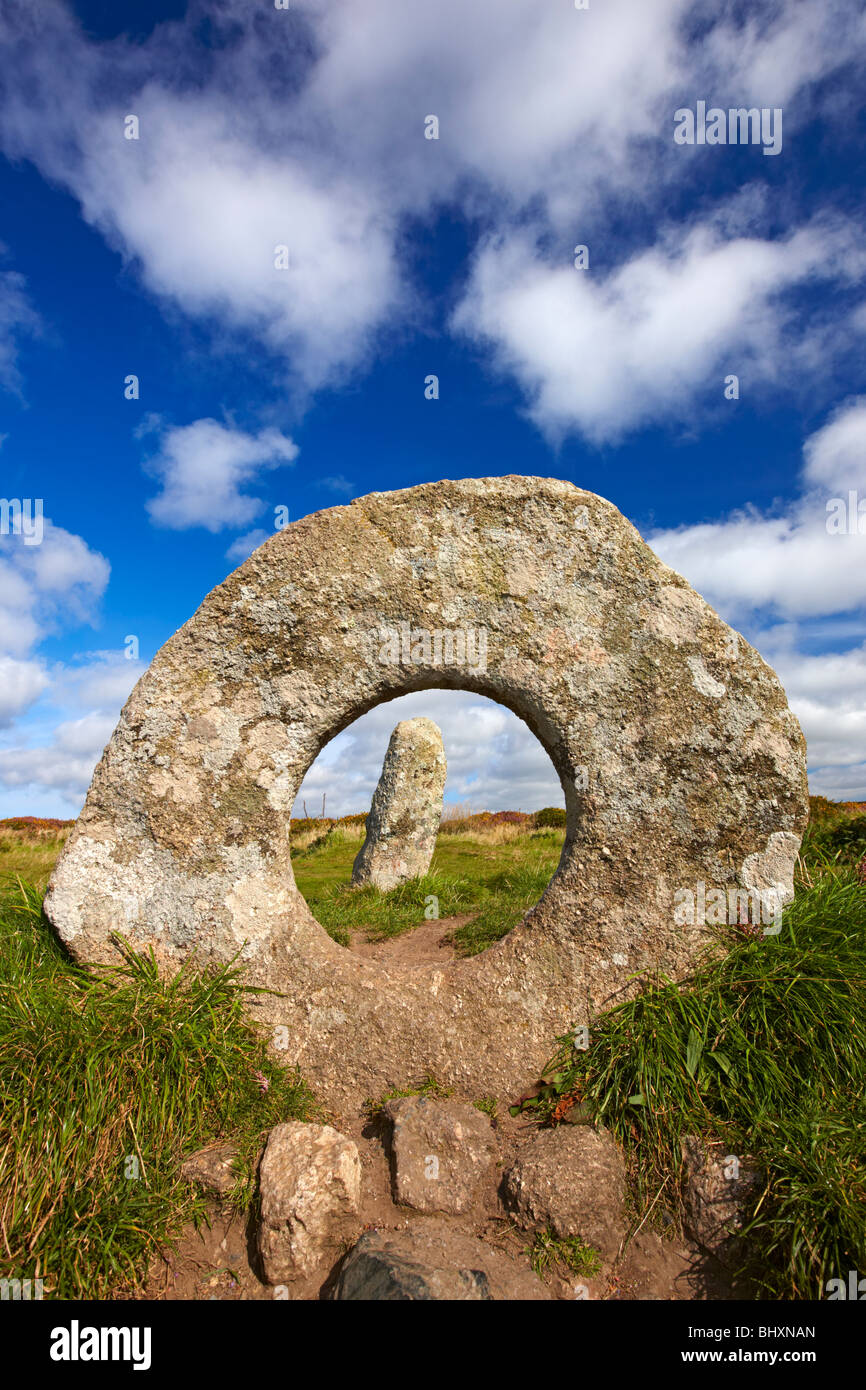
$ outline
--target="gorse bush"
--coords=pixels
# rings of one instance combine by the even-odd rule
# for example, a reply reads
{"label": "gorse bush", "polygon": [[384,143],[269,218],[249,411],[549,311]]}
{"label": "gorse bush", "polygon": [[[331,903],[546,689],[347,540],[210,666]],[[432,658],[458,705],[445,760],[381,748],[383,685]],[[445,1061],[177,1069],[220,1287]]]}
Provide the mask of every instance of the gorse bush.
{"label": "gorse bush", "polygon": [[566,824],[566,812],[563,808],[553,807],[547,807],[535,813],[534,820],[536,828],[564,828]]}
{"label": "gorse bush", "polygon": [[238,1188],[249,1190],[250,1162],[268,1129],[278,1122],[313,1114],[312,1095],[296,1073],[276,1066],[243,1014],[246,990],[232,967],[205,974],[186,969],[169,982],[159,980],[153,959],[128,952],[121,967],[86,973],[69,962],[41,915],[41,894],[18,882],[0,892],[0,1269],[4,1278],[43,1278],[46,1297],[93,1298],[140,1285],[152,1253],[205,1211],[204,1200],[179,1176],[182,1157],[209,1142],[230,1136],[242,1152]]}
{"label": "gorse bush", "polygon": [[63,820],[55,818],[40,818],[29,816],[7,818],[0,820],[0,834],[11,832],[37,839],[52,838],[57,838],[61,832],[68,832],[74,824],[74,820]]}
{"label": "gorse bush", "polygon": [[530,827],[534,819],[532,814],[520,811],[503,811],[493,812],[487,811],[458,813],[460,808],[447,805],[444,809],[439,831],[441,835],[474,834],[484,836],[500,827],[513,827],[519,830]]}

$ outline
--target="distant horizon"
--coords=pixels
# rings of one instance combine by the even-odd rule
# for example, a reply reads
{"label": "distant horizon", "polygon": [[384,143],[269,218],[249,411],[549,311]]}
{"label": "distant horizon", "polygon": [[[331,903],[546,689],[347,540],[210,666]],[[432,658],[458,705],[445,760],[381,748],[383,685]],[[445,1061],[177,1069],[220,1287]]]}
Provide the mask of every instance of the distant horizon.
{"label": "distant horizon", "polygon": [[[60,826],[70,826],[75,824],[78,817],[63,818],[49,817],[38,817],[27,815],[20,815],[0,818],[0,828],[14,822],[27,821],[37,824],[56,824]],[[526,810],[520,808],[510,807],[492,811],[488,808],[480,808],[467,813],[467,819],[475,815],[507,813],[515,810],[520,814],[535,815],[549,807],[545,806]],[[365,810],[348,812],[335,816],[326,815],[291,816],[289,820],[341,820],[369,814],[369,808]],[[833,804],[866,810],[866,802],[849,799],[822,798],[818,793],[819,799],[827,799]],[[565,809],[564,806],[555,809]]]}

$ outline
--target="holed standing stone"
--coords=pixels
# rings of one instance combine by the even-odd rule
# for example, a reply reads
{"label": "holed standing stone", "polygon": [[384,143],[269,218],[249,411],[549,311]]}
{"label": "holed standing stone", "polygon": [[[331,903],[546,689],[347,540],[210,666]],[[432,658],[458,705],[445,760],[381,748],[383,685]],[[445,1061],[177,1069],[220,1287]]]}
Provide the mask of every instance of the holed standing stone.
{"label": "holed standing stone", "polygon": [[[508,1103],[538,1077],[556,1038],[635,994],[657,977],[687,978],[708,939],[700,910],[684,918],[677,904],[718,891],[771,889],[788,898],[808,807],[804,738],[775,673],[682,578],[660,560],[612,503],[559,479],[514,476],[443,481],[365,497],[303,518],[278,531],[217,587],[155,657],[130,696],[94,776],[86,803],[54,869],[44,909],[77,962],[117,964],[121,945],[153,954],[164,977],[186,965],[243,965],[251,1018],[275,1032],[274,1059],[301,1070],[324,1102],[338,1109],[430,1075],[470,1095],[492,1095]],[[290,815],[304,777],[322,747],[365,712],[409,692],[461,688],[499,702],[522,718],[547,751],[563,786],[568,824],[561,862],[539,904],[504,937],[476,956],[412,966],[362,957],[333,941],[306,904],[293,876]],[[446,636],[405,654],[398,636],[406,626]]]}

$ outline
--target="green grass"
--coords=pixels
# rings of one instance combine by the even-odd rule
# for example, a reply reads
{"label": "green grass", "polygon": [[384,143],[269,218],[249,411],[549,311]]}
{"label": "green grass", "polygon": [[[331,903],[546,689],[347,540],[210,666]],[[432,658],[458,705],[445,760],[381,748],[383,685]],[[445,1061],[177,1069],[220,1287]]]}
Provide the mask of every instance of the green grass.
{"label": "green grass", "polygon": [[42,890],[46,887],[49,877],[66,838],[66,833],[35,840],[24,834],[18,835],[8,832],[0,833],[0,882],[19,876]]}
{"label": "green grass", "polygon": [[536,1234],[532,1245],[524,1252],[529,1255],[533,1271],[540,1277],[551,1269],[568,1274],[576,1274],[591,1277],[598,1273],[601,1266],[600,1254],[591,1246],[586,1244],[578,1237],[559,1238],[549,1229]]}
{"label": "green grass", "polygon": [[369,1119],[373,1119],[380,1115],[389,1101],[418,1096],[422,1096],[431,1099],[447,1099],[453,1095],[453,1088],[447,1087],[432,1076],[428,1076],[413,1085],[400,1089],[393,1089],[383,1094],[378,1100],[368,1099],[364,1102],[362,1109]]}
{"label": "green grass", "polygon": [[541,897],[559,861],[559,852],[552,856],[541,856],[492,874],[483,881],[480,911],[472,920],[454,932],[454,942],[460,955],[467,956],[477,954],[502,937],[522,920],[528,910],[536,904]]}
{"label": "green grass", "polygon": [[667,1175],[681,1173],[681,1136],[692,1133],[722,1137],[728,1153],[754,1157],[766,1178],[748,1216],[748,1260],[744,1272],[761,1295],[780,1298],[821,1298],[828,1279],[866,1266],[866,889],[851,867],[837,869],[798,891],[777,937],[748,938],[737,932],[724,933],[722,950],[708,957],[686,988],[665,981],[599,1018],[593,1026],[589,1051],[574,1051],[572,1037],[564,1038],[546,1073],[552,1085],[534,1111],[543,1118],[563,1095],[576,1095],[622,1144],[643,1210],[664,1186],[669,1214],[677,1215],[677,1186]]}
{"label": "green grass", "polygon": [[370,887],[354,889],[350,886],[351,867],[362,841],[331,833],[305,851],[292,853],[296,883],[317,919],[333,938],[346,946],[351,930],[364,930],[373,941],[395,936],[420,924],[432,909],[429,898],[437,898],[439,919],[473,912],[475,920],[456,930],[453,941],[462,955],[474,955],[510,931],[541,896],[559,862],[564,836],[559,830],[532,832],[506,843],[485,843],[482,837],[439,835],[429,874],[384,893]]}
{"label": "green grass", "polygon": [[486,1114],[491,1121],[496,1121],[498,1117],[498,1102],[496,1098],[491,1096],[483,1096],[473,1101],[474,1107],[482,1113]]}
{"label": "green grass", "polygon": [[[185,970],[171,982],[160,983],[152,960],[130,954],[121,968],[86,974],[68,961],[41,915],[41,895],[35,888],[7,882],[0,892],[0,1275],[11,1278],[44,1278],[47,1298],[99,1298],[140,1285],[151,1254],[179,1233],[185,1221],[202,1219],[206,1203],[179,1172],[183,1156],[216,1139],[231,1138],[242,1152],[238,1191],[249,1190],[249,1163],[269,1127],[282,1120],[310,1117],[314,1110],[312,1096],[300,1077],[269,1062],[265,1046],[243,1018],[244,989],[235,970],[227,968],[208,975]],[[270,1083],[263,1093],[256,1072]]]}

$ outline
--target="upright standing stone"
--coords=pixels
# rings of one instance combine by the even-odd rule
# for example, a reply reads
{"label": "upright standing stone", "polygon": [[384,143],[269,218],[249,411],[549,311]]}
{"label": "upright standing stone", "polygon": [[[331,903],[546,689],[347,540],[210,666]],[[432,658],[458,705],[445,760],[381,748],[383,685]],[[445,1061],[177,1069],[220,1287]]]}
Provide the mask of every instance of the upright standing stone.
{"label": "upright standing stone", "polygon": [[353,865],[352,882],[355,886],[371,885],[383,891],[425,874],[429,868],[441,819],[444,787],[447,769],[441,731],[433,721],[424,716],[400,722],[393,731],[366,824],[366,839]]}

